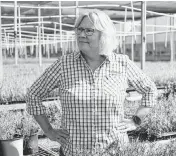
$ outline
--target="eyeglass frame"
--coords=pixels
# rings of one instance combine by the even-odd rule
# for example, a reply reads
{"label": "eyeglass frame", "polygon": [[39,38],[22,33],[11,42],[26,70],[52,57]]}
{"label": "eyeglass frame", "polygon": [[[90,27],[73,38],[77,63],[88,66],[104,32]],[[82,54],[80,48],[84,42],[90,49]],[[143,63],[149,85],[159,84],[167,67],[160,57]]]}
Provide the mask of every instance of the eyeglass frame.
{"label": "eyeglass frame", "polygon": [[[94,34],[95,30],[96,29],[91,28],[87,28],[79,27],[75,27],[75,30],[74,28],[76,35],[80,35],[84,30],[85,35],[88,36],[92,36]],[[89,29],[89,30],[93,30],[92,34],[90,35],[86,34],[88,33],[85,31]],[[82,28],[82,31],[78,34],[77,32],[79,31],[76,31],[80,28]]]}

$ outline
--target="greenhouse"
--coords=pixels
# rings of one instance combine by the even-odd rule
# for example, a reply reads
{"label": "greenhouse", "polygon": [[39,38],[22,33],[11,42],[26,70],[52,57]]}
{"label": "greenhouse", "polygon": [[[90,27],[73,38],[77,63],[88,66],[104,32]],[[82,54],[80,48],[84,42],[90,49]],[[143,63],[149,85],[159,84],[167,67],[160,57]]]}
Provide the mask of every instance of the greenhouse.
{"label": "greenhouse", "polygon": [[[155,84],[157,91],[156,104],[140,125],[134,130],[130,130],[126,132],[129,139],[129,146],[125,146],[119,147],[118,142],[114,142],[106,148],[98,146],[90,152],[86,152],[81,147],[74,156],[113,156],[117,155],[124,156],[149,156],[154,155],[172,156],[176,155],[176,143],[175,139],[176,133],[176,98],[175,94],[176,90],[176,65],[175,61],[176,57],[176,1],[124,1],[0,1],[0,111],[0,156],[21,156],[31,154],[35,156],[66,156],[70,155],[66,146],[61,154],[61,142],[48,137],[39,123],[30,114],[26,103],[40,99],[45,110],[46,116],[53,127],[60,130],[62,126],[62,117],[68,116],[64,121],[72,122],[67,128],[71,125],[77,126],[78,122],[78,116],[83,120],[95,117],[91,122],[98,122],[99,118],[103,113],[103,108],[111,107],[111,105],[103,106],[103,98],[111,99],[113,104],[122,97],[112,98],[121,92],[125,96],[124,103],[124,114],[123,118],[128,119],[132,119],[139,106],[144,100],[153,101],[147,96],[153,96],[149,87]],[[140,79],[146,79],[146,87],[139,89],[145,82],[131,80],[126,89],[122,88],[126,85],[122,79],[124,70],[126,70],[128,63],[124,65],[122,60],[122,67],[117,67],[119,78],[113,78],[116,71],[113,65],[112,69],[108,68],[106,72],[111,74],[105,81],[106,75],[103,75],[106,59],[94,68],[88,63],[86,65],[93,75],[92,79],[83,77],[79,80],[79,75],[85,72],[82,65],[74,64],[67,67],[66,65],[61,67],[57,64],[61,71],[50,68],[59,60],[76,54],[80,51],[79,36],[84,35],[88,36],[87,28],[82,28],[80,34],[78,35],[77,19],[86,13],[93,12],[98,9],[108,15],[114,26],[115,30],[115,49],[118,55],[125,56],[139,68],[139,70],[145,74],[140,77],[138,70],[131,71],[133,75],[128,79],[134,79],[139,75]],[[64,102],[69,101],[68,95],[78,103],[80,96],[82,97],[83,107],[78,107],[80,112],[69,113],[70,109],[77,110],[73,108],[71,100],[66,108]],[[82,129],[78,125],[80,132],[79,138],[73,138],[72,142],[77,141],[81,143],[81,135],[84,136],[84,141],[89,141],[87,134],[90,129],[84,128],[89,125],[84,123]],[[99,108],[94,96],[102,96],[101,106],[99,114],[94,111]],[[8,141],[14,139],[13,147],[16,151],[10,151],[10,148],[4,146]],[[89,107],[84,102],[88,95],[92,101],[94,99],[94,105]],[[40,97],[32,97],[40,86],[41,93]],[[114,112],[121,114],[121,106],[114,108]],[[92,114],[85,113],[84,107],[91,109]],[[61,88],[52,86],[57,81]],[[106,116],[110,115],[107,113],[101,118],[108,120]],[[75,129],[73,127],[68,133],[74,133]],[[144,93],[148,88],[149,92],[145,97]],[[61,77],[53,77],[61,73]],[[72,90],[76,94],[72,98]],[[92,30],[94,35],[96,31],[97,28]],[[111,95],[103,97],[104,93]],[[101,132],[103,138],[106,132]],[[99,68],[102,73],[97,74]],[[48,89],[44,95],[44,89]],[[69,69],[75,70],[71,73]],[[41,76],[47,74],[46,78]],[[45,82],[50,87],[45,86]],[[67,94],[63,96],[65,90]],[[79,93],[79,98],[75,97]],[[71,117],[71,113],[76,114]],[[79,24],[84,20],[84,15],[82,20]],[[30,94],[30,100],[27,98]],[[34,140],[30,139],[32,135]],[[64,75],[65,71],[69,72]],[[73,77],[76,72],[77,76]],[[105,88],[107,84],[109,88]],[[78,135],[76,131],[74,135]],[[99,93],[102,88],[103,91]],[[98,80],[95,79],[99,76]]]}

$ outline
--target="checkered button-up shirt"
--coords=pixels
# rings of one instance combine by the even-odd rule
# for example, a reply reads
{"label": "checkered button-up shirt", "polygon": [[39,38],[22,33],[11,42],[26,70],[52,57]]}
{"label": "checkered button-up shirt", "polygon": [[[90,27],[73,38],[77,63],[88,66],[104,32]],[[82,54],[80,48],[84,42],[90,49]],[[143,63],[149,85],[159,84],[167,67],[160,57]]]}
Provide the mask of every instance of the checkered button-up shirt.
{"label": "checkered button-up shirt", "polygon": [[128,134],[119,132],[116,127],[118,123],[122,121],[124,117],[124,110],[123,105],[126,94],[126,90],[129,84],[133,86],[137,91],[143,94],[142,105],[149,106],[153,106],[156,101],[156,94],[157,90],[155,84],[125,55],[113,53],[111,56],[107,57],[103,63],[93,72],[88,65],[82,56],[79,52],[63,56],[53,63],[31,87],[28,92],[26,100],[27,102],[27,111],[32,115],[38,115],[45,114],[46,110],[42,103],[42,99],[44,99],[49,92],[58,87],[63,114],[62,117],[62,127],[66,128],[70,135],[69,143],[63,145],[63,151],[66,156],[76,155],[75,152],[81,150],[91,150],[101,146],[101,147],[105,148],[118,139],[122,144],[126,139]]}

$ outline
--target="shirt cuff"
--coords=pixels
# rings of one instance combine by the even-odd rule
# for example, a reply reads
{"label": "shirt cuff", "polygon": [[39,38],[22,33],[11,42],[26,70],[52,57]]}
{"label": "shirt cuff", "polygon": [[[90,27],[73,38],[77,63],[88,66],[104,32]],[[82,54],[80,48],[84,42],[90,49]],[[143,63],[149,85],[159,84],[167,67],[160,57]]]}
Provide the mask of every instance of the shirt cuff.
{"label": "shirt cuff", "polygon": [[31,115],[46,115],[46,107],[41,103],[37,103],[33,104],[33,106],[28,104],[26,106],[26,111]]}

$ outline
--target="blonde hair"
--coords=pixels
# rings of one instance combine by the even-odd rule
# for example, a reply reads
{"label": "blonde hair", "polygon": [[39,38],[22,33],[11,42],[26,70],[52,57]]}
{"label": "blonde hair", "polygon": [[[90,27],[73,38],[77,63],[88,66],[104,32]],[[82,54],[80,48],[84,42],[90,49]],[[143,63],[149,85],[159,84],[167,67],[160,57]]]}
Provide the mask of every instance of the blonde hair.
{"label": "blonde hair", "polygon": [[75,27],[77,27],[81,24],[82,20],[86,17],[88,17],[90,21],[91,21],[95,28],[96,29],[101,32],[101,34],[99,44],[99,54],[102,55],[108,56],[112,54],[113,51],[117,49],[117,45],[116,30],[115,26],[108,15],[102,11],[95,9],[87,13],[83,14],[79,16],[75,23]]}

